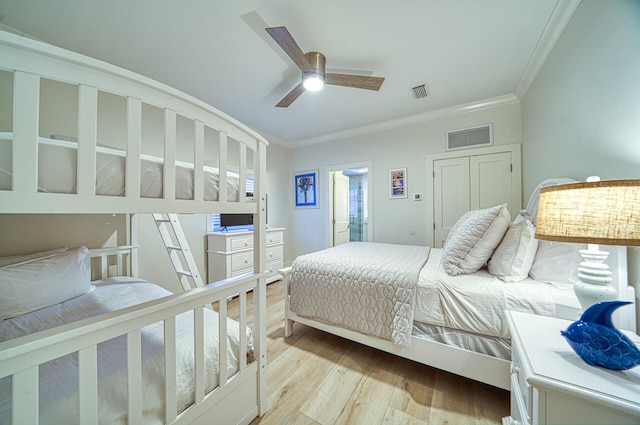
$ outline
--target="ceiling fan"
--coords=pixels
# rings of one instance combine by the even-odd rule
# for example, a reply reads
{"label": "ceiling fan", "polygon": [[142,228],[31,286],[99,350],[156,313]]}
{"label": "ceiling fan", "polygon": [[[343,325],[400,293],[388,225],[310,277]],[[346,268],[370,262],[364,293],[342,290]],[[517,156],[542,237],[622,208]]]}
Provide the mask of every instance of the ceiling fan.
{"label": "ceiling fan", "polygon": [[326,84],[373,90],[378,92],[384,80],[384,77],[376,77],[346,74],[326,73],[325,68],[326,58],[322,53],[316,52],[303,53],[299,46],[285,27],[273,27],[271,28],[265,28],[267,32],[294,62],[302,72],[302,81],[287,94],[276,106],[279,107],[287,107],[301,95],[305,90],[316,91],[321,89]]}

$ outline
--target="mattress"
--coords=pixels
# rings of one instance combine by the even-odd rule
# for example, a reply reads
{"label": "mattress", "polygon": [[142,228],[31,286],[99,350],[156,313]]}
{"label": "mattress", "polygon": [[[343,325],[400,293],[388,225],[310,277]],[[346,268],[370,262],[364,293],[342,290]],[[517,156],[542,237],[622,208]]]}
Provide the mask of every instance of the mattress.
{"label": "mattress", "polygon": [[421,270],[417,287],[414,321],[446,328],[450,330],[461,330],[467,332],[501,338],[510,338],[506,317],[505,310],[512,310],[572,320],[577,319],[581,308],[571,285],[552,284],[538,281],[528,278],[520,282],[506,283],[493,276],[484,268],[473,274],[454,276],[449,276],[441,267],[441,249],[432,248],[427,262]]}
{"label": "mattress", "polygon": [[[148,301],[170,295],[168,291],[154,284],[134,278],[111,278],[95,282],[91,292],[63,303],[0,322],[0,342]],[[77,354],[70,354],[40,366],[40,424],[78,423]],[[127,402],[126,395],[127,382],[126,359],[126,337],[122,336],[98,345],[98,371],[99,423],[127,424]],[[164,384],[163,323],[157,323],[146,327],[142,331],[143,422],[151,424],[164,424]],[[193,311],[179,315],[176,321],[177,349],[177,375],[178,413],[194,402],[193,327]],[[218,314],[205,308],[205,385],[207,393],[218,385]],[[239,335],[238,322],[228,319],[228,377],[238,371]],[[0,380],[0,423],[11,423],[11,377]]]}
{"label": "mattress", "polygon": [[[39,138],[38,159],[38,191],[53,193],[77,193],[77,145],[76,141],[43,138]],[[96,194],[108,196],[125,196],[126,151],[111,147],[98,145],[96,156]],[[141,158],[140,171],[140,194],[142,198],[163,198],[163,158],[142,154]],[[177,160],[175,172],[176,199],[193,199],[194,184],[193,179],[193,164]],[[11,157],[11,133],[0,133],[0,190],[10,190],[12,170]],[[203,198],[208,201],[219,201],[219,171],[216,167],[203,166],[204,188]],[[228,172],[226,181],[227,187],[227,201],[239,201],[239,178],[237,173]]]}

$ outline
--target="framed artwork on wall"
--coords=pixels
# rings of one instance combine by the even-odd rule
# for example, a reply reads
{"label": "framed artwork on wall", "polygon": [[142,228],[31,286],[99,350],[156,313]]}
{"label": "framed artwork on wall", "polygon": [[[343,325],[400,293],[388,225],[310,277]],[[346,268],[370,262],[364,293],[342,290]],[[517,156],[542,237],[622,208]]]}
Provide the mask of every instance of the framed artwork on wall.
{"label": "framed artwork on wall", "polygon": [[407,168],[399,168],[395,169],[389,169],[389,178],[390,198],[393,199],[403,198],[407,198]]}
{"label": "framed artwork on wall", "polygon": [[294,180],[294,207],[297,209],[312,208],[319,208],[317,196],[318,194],[318,170],[312,170],[308,171],[295,172],[293,176]]}

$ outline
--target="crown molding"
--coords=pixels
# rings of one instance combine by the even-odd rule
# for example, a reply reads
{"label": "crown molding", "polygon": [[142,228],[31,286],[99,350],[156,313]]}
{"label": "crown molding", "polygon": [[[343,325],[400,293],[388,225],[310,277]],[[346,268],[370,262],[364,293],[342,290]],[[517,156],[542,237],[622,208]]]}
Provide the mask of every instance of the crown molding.
{"label": "crown molding", "polygon": [[581,0],[559,0],[556,5],[539,40],[521,77],[514,94],[521,100],[524,96],[544,64],[568,22],[579,4]]}
{"label": "crown molding", "polygon": [[519,99],[513,94],[509,94],[496,97],[455,106],[419,114],[409,116],[365,126],[358,127],[343,131],[331,133],[312,138],[289,142],[289,147],[294,148],[328,142],[391,129],[458,115],[469,112],[483,110],[512,104],[519,103]]}

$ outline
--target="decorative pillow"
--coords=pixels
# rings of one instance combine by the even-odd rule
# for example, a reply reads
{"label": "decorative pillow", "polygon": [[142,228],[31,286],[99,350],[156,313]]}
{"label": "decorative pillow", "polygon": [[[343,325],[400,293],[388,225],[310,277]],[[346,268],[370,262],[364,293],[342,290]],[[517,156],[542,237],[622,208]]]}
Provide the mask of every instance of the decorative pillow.
{"label": "decorative pillow", "polygon": [[88,250],[84,247],[78,247],[49,257],[39,258],[0,268],[0,320],[10,318],[66,301],[88,292],[91,288],[89,274],[89,265],[85,260]]}
{"label": "decorative pillow", "polygon": [[578,244],[546,241],[540,240],[538,246],[537,252],[529,274],[532,279],[549,283],[565,285],[574,283],[578,280],[577,275],[577,269],[582,259],[578,251],[586,248],[586,244]]}
{"label": "decorative pillow", "polygon": [[35,259],[42,258],[65,252],[69,249],[66,247],[62,247],[44,251],[38,252],[30,254],[14,256],[4,257],[0,257],[0,268],[3,267],[28,261]]}
{"label": "decorative pillow", "polygon": [[475,272],[485,265],[502,239],[510,224],[511,220],[506,204],[492,207],[492,208],[470,211],[464,214],[454,225],[449,233],[442,252],[442,264],[445,271],[452,276]]}
{"label": "decorative pillow", "polygon": [[503,239],[496,249],[488,263],[488,271],[493,275],[506,282],[516,282],[521,281],[528,277],[533,262],[535,257],[538,245],[538,241],[535,237],[535,228],[531,222],[523,217],[518,215],[507,231]]}

